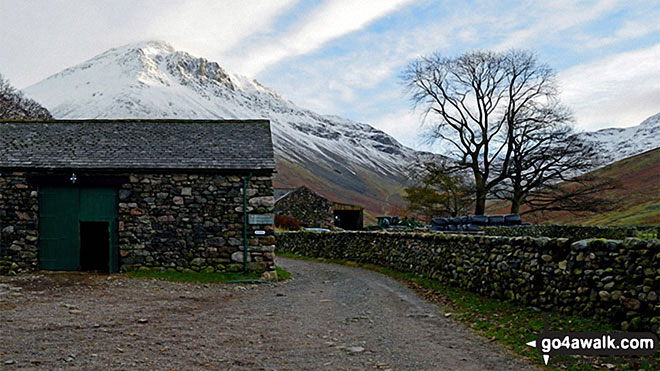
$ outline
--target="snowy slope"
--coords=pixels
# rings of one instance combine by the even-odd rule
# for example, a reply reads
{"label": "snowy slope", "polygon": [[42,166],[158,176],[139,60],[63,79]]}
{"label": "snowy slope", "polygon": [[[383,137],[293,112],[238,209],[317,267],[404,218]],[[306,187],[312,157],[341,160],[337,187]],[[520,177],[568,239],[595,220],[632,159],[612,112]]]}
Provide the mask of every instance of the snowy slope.
{"label": "snowy slope", "polygon": [[[387,134],[368,125],[333,116],[321,115],[299,107],[273,91],[248,78],[227,72],[216,63],[174,49],[166,42],[150,41],[111,49],[79,65],[69,68],[25,89],[25,93],[45,106],[57,118],[243,118],[265,118],[271,120],[278,172],[275,184],[281,187],[292,187],[304,184],[336,201],[361,204],[373,213],[386,212],[391,203],[400,201],[398,194],[408,179],[409,165],[420,157],[427,158],[435,155],[415,151],[400,144]],[[601,144],[603,157],[600,164],[604,165],[660,146],[660,113],[651,117],[638,126],[624,129],[612,128],[582,134],[586,140],[593,140]]]}
{"label": "snowy slope", "polygon": [[403,146],[387,134],[368,125],[332,116],[321,115],[301,108],[253,80],[226,72],[218,64],[174,49],[165,42],[151,41],[111,49],[79,65],[69,68],[25,89],[25,93],[47,107],[55,118],[265,118],[271,120],[276,159],[279,165],[278,184],[284,186],[310,185],[318,191],[343,202],[369,203],[372,211],[378,212],[379,204],[386,205],[392,192],[406,182],[408,165],[419,156],[430,156]]}
{"label": "snowy slope", "polygon": [[605,165],[656,148],[660,147],[660,112],[646,119],[639,125],[627,128],[609,128],[603,129],[593,132],[587,132],[579,134],[586,140],[590,140],[595,142],[600,146],[601,158],[601,165]]}

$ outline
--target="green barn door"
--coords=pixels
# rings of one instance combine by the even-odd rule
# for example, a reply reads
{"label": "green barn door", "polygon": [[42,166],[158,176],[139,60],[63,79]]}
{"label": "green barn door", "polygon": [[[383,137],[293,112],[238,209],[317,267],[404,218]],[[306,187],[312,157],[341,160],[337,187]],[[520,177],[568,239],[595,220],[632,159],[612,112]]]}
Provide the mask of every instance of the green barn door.
{"label": "green barn door", "polygon": [[40,201],[40,220],[39,224],[40,234],[40,268],[47,270],[77,270],[80,264],[78,208],[78,188],[42,188],[39,193]]}
{"label": "green barn door", "polygon": [[118,271],[117,222],[117,193],[115,189],[111,188],[82,188],[80,191],[80,209],[79,218],[80,222],[103,222],[108,223],[108,254],[107,258],[108,264],[108,271],[112,273]]}
{"label": "green barn door", "polygon": [[[103,235],[107,243],[98,245],[107,246],[107,272],[118,272],[117,204],[117,194],[114,188],[105,188],[47,187],[40,190],[40,268],[47,270],[78,270],[81,266],[81,227],[97,226],[102,223],[106,223],[107,234],[91,231],[92,245],[95,237]],[[85,239],[89,241],[90,235],[89,230],[85,229]]]}

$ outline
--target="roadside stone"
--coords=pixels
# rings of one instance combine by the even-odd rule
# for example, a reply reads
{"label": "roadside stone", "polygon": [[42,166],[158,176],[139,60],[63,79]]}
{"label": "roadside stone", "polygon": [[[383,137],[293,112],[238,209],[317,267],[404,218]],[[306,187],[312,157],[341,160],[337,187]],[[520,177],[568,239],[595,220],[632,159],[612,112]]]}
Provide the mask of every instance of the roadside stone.
{"label": "roadside stone", "polygon": [[360,353],[365,351],[365,348],[359,346],[355,346],[353,347],[347,347],[346,350],[347,351],[350,353]]}
{"label": "roadside stone", "polygon": [[261,280],[276,282],[278,281],[278,276],[276,271],[267,271],[263,273],[261,277]]}

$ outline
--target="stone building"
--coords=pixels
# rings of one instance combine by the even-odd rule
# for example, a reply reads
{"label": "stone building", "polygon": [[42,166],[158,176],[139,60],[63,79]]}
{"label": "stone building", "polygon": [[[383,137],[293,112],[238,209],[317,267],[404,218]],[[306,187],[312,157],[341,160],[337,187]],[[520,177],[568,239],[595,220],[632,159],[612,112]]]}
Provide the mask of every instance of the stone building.
{"label": "stone building", "polygon": [[262,120],[242,121],[166,120],[78,120],[72,121],[0,122],[0,261],[22,269],[126,271],[144,266],[212,271],[243,270],[263,271],[273,269],[275,242],[272,223],[273,199],[272,177],[275,167],[269,121]]}
{"label": "stone building", "polygon": [[296,219],[305,227],[312,227],[329,228],[338,227],[351,230],[359,230],[363,228],[363,208],[359,206],[334,202],[326,198],[304,186],[293,189],[279,189],[275,191],[276,199],[274,211],[276,215],[285,215]]}

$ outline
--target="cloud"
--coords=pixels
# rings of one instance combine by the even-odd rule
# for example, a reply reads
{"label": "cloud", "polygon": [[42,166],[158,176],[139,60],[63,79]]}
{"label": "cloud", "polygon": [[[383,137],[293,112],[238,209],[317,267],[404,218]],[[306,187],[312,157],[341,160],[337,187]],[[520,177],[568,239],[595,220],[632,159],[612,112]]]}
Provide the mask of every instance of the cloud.
{"label": "cloud", "polygon": [[298,0],[270,0],[266,1],[234,0],[219,1],[215,0],[198,0],[196,1],[179,1],[174,5],[169,6],[165,12],[151,22],[146,33],[153,37],[171,42],[179,47],[196,54],[208,56],[217,55],[241,49],[241,42],[258,34],[269,34],[274,32],[274,24],[278,18],[295,6]]}
{"label": "cloud", "polygon": [[[552,2],[534,2],[514,12],[510,16],[517,18],[511,22],[501,22],[505,24],[519,25],[517,29],[508,31],[506,37],[491,49],[499,50],[528,46],[533,40],[546,39],[563,31],[585,24],[601,17],[613,9],[619,1],[615,0],[601,0],[594,2],[576,2],[572,0],[561,0]],[[519,19],[534,20],[529,25]]]}
{"label": "cloud", "polygon": [[574,110],[578,126],[586,130],[593,130],[601,127],[616,126],[623,127],[636,125],[649,116],[656,113],[660,112],[660,42],[650,47],[612,55],[596,61],[576,66],[561,72],[558,75],[562,88],[561,100]]}
{"label": "cloud", "polygon": [[626,41],[643,37],[649,34],[660,30],[660,22],[657,22],[657,16],[653,16],[652,19],[645,19],[640,21],[636,20],[630,20],[626,22],[611,35],[604,37],[587,36],[582,44],[590,48],[601,48],[610,45]]}
{"label": "cloud", "polygon": [[298,22],[282,35],[271,37],[252,47],[243,55],[237,58],[243,61],[240,72],[249,76],[255,76],[264,69],[284,59],[309,53],[318,49],[328,42],[332,40],[364,28],[372,22],[396,10],[412,1],[410,0],[364,0],[360,1],[348,0],[339,0],[335,1],[327,1],[313,10],[309,15]]}
{"label": "cloud", "polygon": [[422,125],[423,115],[422,111],[415,111],[404,108],[375,117],[371,120],[366,120],[369,124],[385,132],[394,137],[402,144],[417,149],[429,150],[431,146],[427,144],[421,136],[425,129]]}

